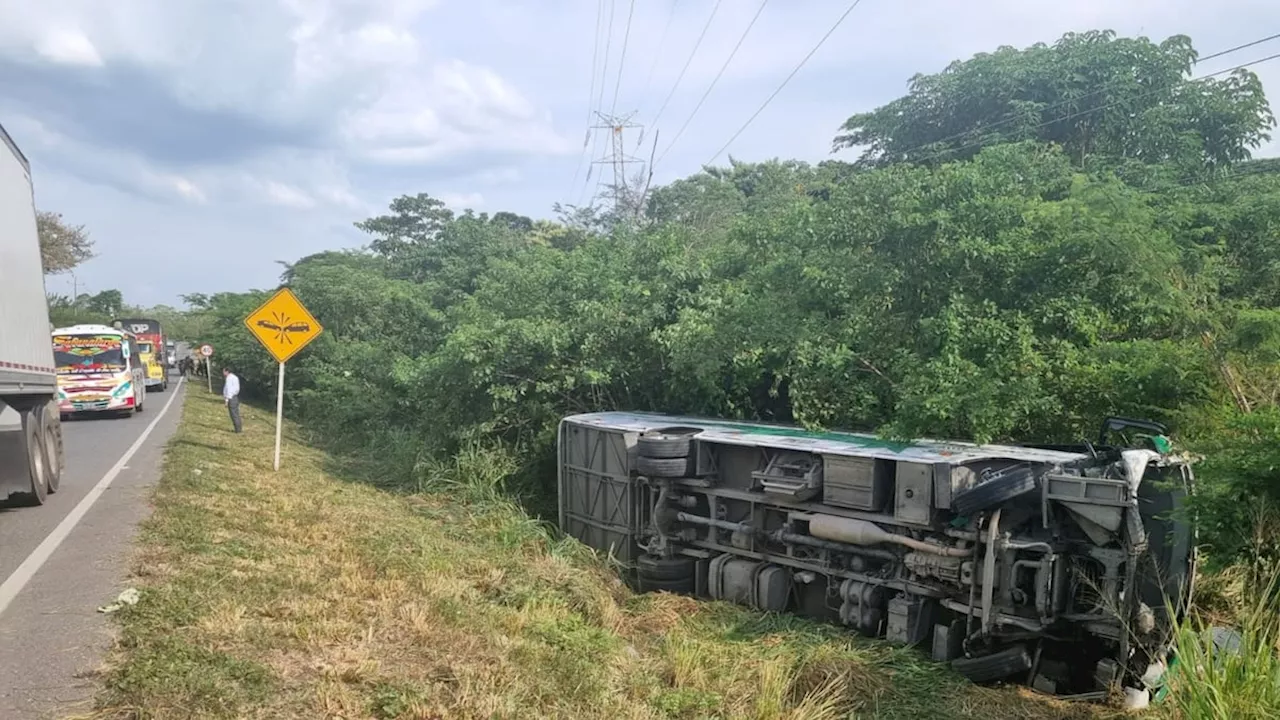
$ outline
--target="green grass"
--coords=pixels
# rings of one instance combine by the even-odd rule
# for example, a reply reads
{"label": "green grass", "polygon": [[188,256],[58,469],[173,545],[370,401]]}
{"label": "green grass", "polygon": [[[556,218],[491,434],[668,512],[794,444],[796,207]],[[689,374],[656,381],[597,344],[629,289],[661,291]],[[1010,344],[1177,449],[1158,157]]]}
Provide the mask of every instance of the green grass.
{"label": "green grass", "polygon": [[168,452],[153,516],[144,527],[134,567],[142,601],[119,612],[120,640],[108,663],[97,718],[710,718],[878,718],[920,720],[927,718],[1097,718],[1116,714],[1106,708],[1053,702],[1019,689],[979,689],[913,651],[859,638],[841,628],[670,595],[635,595],[583,545],[556,537],[502,497],[501,482],[508,461],[480,447],[469,448],[451,463],[422,465],[419,492],[399,495],[339,476],[343,462],[296,442],[296,428],[287,427],[281,472],[271,471],[271,416],[245,407],[245,434],[234,436],[218,399],[194,390],[188,397],[181,427]]}
{"label": "green grass", "polygon": [[[1280,570],[1257,567],[1236,566],[1214,579],[1214,593],[1227,598],[1225,604],[1233,606],[1229,611],[1189,619],[1175,637],[1177,659],[1168,672],[1171,710],[1183,718],[1280,719]],[[1224,628],[1224,616],[1238,635],[1238,643],[1233,648],[1215,641],[1215,628]]]}

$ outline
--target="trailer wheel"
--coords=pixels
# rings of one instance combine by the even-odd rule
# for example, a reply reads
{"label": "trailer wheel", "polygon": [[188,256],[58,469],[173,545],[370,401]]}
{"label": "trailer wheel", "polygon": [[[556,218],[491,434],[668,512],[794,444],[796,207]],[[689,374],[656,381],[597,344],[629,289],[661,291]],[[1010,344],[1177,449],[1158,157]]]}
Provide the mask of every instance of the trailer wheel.
{"label": "trailer wheel", "polygon": [[1024,673],[1030,671],[1032,663],[1029,653],[1024,645],[1016,645],[985,656],[973,658],[957,658],[951,662],[952,669],[975,683],[983,683],[1003,679],[1019,673]]}
{"label": "trailer wheel", "polygon": [[951,507],[956,515],[965,516],[999,505],[1034,489],[1036,485],[1035,476],[1030,468],[1016,468],[957,494],[952,498]]}
{"label": "trailer wheel", "polygon": [[45,408],[41,410],[40,415],[43,437],[42,451],[43,449],[46,471],[46,487],[49,494],[56,493],[59,488],[64,456],[63,443],[60,420],[55,422],[53,410]]}
{"label": "trailer wheel", "polygon": [[29,491],[21,494],[18,502],[32,506],[45,504],[48,490],[47,469],[44,454],[44,437],[38,413],[33,409],[21,411],[21,421],[24,438],[24,450],[26,455]]}
{"label": "trailer wheel", "polygon": [[637,451],[640,456],[658,459],[673,459],[686,457],[691,454],[692,446],[691,438],[700,431],[692,428],[670,428],[647,432],[639,436],[637,443]]}
{"label": "trailer wheel", "polygon": [[636,462],[636,470],[641,475],[658,478],[681,478],[689,474],[690,466],[690,461],[688,457],[668,458],[655,458],[639,456]]}

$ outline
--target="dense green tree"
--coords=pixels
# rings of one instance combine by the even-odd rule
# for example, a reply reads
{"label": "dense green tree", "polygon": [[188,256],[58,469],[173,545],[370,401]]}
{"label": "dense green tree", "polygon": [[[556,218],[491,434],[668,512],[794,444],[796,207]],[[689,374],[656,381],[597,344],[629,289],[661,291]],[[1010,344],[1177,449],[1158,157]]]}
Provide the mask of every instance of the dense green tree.
{"label": "dense green tree", "polygon": [[1249,159],[1250,153],[1268,139],[1274,120],[1257,76],[1244,68],[1223,77],[1196,80],[1190,79],[1197,55],[1189,38],[1177,35],[1157,44],[1143,38],[1118,38],[1110,30],[1068,34],[1052,45],[1037,44],[1023,50],[1007,47],[953,63],[940,73],[913,76],[908,94],[879,108],[850,116],[835,139],[835,149],[860,148],[860,163],[881,166],[899,162],[934,163],[968,159],[984,146],[1027,140],[1060,144],[1076,165],[1113,165],[1126,161],[1169,164],[1178,174],[1216,168]]}

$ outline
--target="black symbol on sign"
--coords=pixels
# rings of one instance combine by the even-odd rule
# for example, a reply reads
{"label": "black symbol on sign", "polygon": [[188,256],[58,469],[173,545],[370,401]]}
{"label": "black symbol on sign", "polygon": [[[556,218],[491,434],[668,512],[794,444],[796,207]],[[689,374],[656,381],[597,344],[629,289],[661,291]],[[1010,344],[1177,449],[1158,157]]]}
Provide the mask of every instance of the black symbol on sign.
{"label": "black symbol on sign", "polygon": [[275,331],[276,342],[293,344],[290,333],[310,333],[310,325],[305,322],[291,322],[291,318],[284,313],[272,312],[275,322],[260,320],[256,322],[257,326],[270,330]]}

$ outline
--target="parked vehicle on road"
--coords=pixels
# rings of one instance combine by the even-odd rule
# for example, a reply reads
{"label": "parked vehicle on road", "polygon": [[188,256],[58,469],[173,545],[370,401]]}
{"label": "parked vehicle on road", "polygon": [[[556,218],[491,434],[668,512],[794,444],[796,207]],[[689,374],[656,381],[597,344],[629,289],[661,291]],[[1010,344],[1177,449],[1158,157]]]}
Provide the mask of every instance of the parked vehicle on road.
{"label": "parked vehicle on road", "polygon": [[40,504],[58,488],[64,460],[61,423],[56,404],[57,385],[54,360],[48,337],[50,326],[29,163],[5,130],[0,126],[0,502],[17,496],[31,504]]}
{"label": "parked vehicle on road", "polygon": [[621,560],[640,589],[689,593],[773,612],[793,612],[844,624],[864,634],[922,648],[976,682],[1004,680],[1026,683],[1046,693],[1100,699],[1117,684],[1142,694],[1164,661],[1175,625],[1188,604],[1195,560],[1192,531],[1171,512],[1180,507],[1192,480],[1189,460],[1173,452],[1163,426],[1143,421],[1109,417],[1097,442],[1055,446],[1004,446],[932,441],[892,442],[868,435],[646,414],[609,412],[567,417],[558,428],[559,522],[564,532]]}
{"label": "parked vehicle on road", "polygon": [[160,322],[154,319],[140,318],[124,318],[113,320],[113,326],[132,333],[137,339],[137,348],[145,369],[145,386],[147,390],[166,391],[168,384],[168,370],[165,353],[168,345]]}
{"label": "parked vehicle on road", "polygon": [[57,370],[59,409],[63,417],[79,414],[109,413],[127,416],[143,411],[145,398],[145,368],[137,349],[138,339],[129,332],[105,325],[85,324],[54,329],[52,341]]}
{"label": "parked vehicle on road", "polygon": [[157,391],[162,392],[167,390],[167,367],[162,352],[149,341],[139,340],[137,344],[137,354],[144,371],[144,383],[146,391]]}

